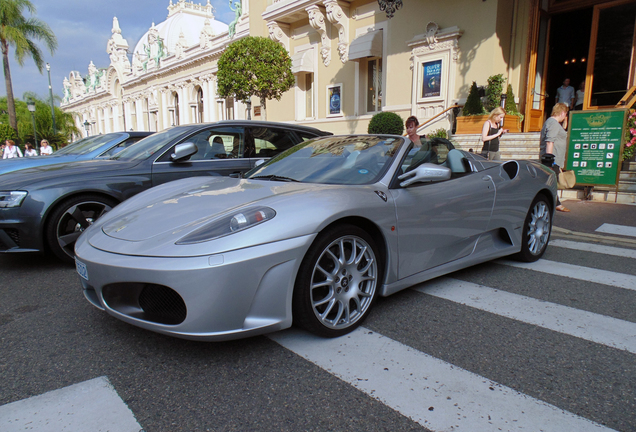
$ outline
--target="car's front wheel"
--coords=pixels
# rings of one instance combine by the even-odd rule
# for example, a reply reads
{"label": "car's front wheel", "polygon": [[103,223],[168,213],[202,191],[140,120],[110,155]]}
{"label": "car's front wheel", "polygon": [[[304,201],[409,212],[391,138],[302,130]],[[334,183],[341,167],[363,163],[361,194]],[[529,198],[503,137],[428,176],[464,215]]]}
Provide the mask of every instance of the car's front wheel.
{"label": "car's front wheel", "polygon": [[74,245],[81,233],[100,217],[117,205],[116,201],[109,198],[96,195],[81,195],[64,201],[55,208],[50,217],[46,226],[46,236],[48,245],[51,251],[60,259],[67,262],[72,262],[74,259]]}
{"label": "car's front wheel", "polygon": [[320,234],[308,251],[302,262],[296,281],[293,300],[293,315],[294,323],[314,333],[324,337],[337,337],[350,332],[359,326],[367,316],[377,295],[381,279],[382,268],[378,251],[374,241],[367,232],[353,225],[340,225],[331,228]]}
{"label": "car's front wheel", "polygon": [[540,194],[533,200],[523,226],[522,243],[520,252],[515,256],[518,260],[528,262],[534,262],[541,258],[547,247],[551,233],[552,221],[552,210],[549,202],[545,195]]}

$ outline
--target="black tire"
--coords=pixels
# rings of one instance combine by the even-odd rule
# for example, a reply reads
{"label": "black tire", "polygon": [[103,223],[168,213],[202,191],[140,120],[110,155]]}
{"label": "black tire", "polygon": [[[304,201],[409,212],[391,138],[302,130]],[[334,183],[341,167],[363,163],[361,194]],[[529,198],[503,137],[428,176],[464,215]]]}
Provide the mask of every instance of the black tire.
{"label": "black tire", "polygon": [[521,249],[513,258],[525,262],[532,262],[536,261],[542,257],[547,247],[551,233],[552,223],[552,207],[551,203],[545,195],[539,194],[533,201],[524,222],[523,229]]}
{"label": "black tire", "polygon": [[351,332],[366,319],[377,296],[382,279],[382,262],[374,241],[366,231],[353,225],[339,225],[328,229],[320,234],[309,249],[302,262],[296,279],[292,304],[294,324],[323,337],[337,337]]}
{"label": "black tire", "polygon": [[100,217],[118,204],[114,199],[96,195],[87,195],[73,197],[62,202],[52,212],[47,222],[45,229],[45,234],[48,246],[53,253],[61,260],[67,262],[73,262],[74,258],[74,248],[75,242],[81,233]]}

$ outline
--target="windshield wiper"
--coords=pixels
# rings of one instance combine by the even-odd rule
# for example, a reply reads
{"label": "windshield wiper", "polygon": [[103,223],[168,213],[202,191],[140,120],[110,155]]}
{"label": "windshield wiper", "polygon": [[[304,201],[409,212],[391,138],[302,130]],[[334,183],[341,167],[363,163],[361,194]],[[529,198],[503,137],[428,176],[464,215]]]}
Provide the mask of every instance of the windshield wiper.
{"label": "windshield wiper", "polygon": [[259,176],[251,177],[251,179],[265,179],[273,181],[297,182],[301,182],[300,181],[292,178],[282,176],[274,175],[262,175],[264,176]]}

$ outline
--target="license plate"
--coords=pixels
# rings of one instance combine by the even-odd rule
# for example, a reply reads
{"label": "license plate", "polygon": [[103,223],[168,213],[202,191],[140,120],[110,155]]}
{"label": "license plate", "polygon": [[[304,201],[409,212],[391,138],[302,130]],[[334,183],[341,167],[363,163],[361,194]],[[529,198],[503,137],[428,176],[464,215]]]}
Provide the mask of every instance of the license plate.
{"label": "license plate", "polygon": [[79,275],[84,279],[88,281],[89,280],[88,273],[86,265],[77,259],[75,261],[76,265],[76,269]]}

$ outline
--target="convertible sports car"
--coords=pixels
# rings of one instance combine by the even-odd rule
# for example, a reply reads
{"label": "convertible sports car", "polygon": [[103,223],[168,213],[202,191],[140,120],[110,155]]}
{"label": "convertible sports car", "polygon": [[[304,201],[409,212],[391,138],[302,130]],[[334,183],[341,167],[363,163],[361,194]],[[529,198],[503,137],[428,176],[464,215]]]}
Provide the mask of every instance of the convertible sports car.
{"label": "convertible sports car", "polygon": [[73,246],[80,233],[102,215],[129,197],[157,185],[186,177],[240,174],[249,170],[259,161],[269,158],[305,140],[331,133],[303,126],[261,121],[228,120],[214,123],[177,126],[150,136],[108,158],[59,164],[26,169],[0,175],[0,253],[38,252],[49,250],[61,259],[73,263]]}
{"label": "convertible sports car", "polygon": [[48,156],[16,158],[0,160],[0,174],[6,173],[28,168],[57,164],[61,163],[110,157],[129,146],[146,137],[153,134],[153,132],[134,132],[117,132],[87,137],[74,142],[54,152]]}
{"label": "convertible sports car", "polygon": [[368,314],[377,296],[386,296],[423,281],[485,261],[512,254],[525,261],[539,260],[548,245],[556,194],[556,178],[550,169],[531,161],[490,162],[480,156],[454,149],[448,141],[438,139],[414,149],[411,142],[395,135],[328,136],[307,141],[252,169],[242,178],[192,178],[171,182],[151,189],[118,206],[86,230],[76,242],[76,264],[86,299],[98,308],[126,322],[153,331],[189,339],[220,340],[243,337],[279,330],[296,324],[325,337],[339,336],[357,328]]}

